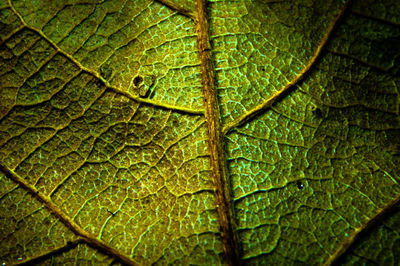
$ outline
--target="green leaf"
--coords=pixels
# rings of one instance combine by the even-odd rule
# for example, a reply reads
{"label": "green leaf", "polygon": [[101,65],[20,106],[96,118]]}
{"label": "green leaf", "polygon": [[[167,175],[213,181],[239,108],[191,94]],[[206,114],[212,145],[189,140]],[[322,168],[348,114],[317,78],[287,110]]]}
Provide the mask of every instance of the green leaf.
{"label": "green leaf", "polygon": [[173,264],[285,264],[375,264],[396,265],[400,262],[399,202],[400,198],[400,58],[400,4],[396,0],[215,1],[193,0],[67,1],[42,1],[0,0],[0,262],[7,264]]}

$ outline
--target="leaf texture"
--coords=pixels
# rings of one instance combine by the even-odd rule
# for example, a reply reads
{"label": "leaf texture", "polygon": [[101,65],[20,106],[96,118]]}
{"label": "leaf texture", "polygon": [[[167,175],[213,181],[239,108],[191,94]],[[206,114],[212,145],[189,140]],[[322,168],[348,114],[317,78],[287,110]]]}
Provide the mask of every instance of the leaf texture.
{"label": "leaf texture", "polygon": [[149,1],[49,1],[0,0],[0,262],[7,264],[86,264],[103,265],[120,264],[141,265],[158,264],[263,265],[370,264],[398,265],[399,261],[400,141],[400,67],[400,4],[396,1],[329,0],[279,1],[179,1],[171,0]]}

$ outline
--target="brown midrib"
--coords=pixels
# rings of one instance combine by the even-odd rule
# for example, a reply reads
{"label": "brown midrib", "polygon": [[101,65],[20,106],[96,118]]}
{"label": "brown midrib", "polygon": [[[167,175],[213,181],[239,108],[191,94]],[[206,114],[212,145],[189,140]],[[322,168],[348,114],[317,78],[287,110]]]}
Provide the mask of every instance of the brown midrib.
{"label": "brown midrib", "polygon": [[208,143],[210,154],[210,160],[212,175],[215,187],[215,195],[217,207],[217,211],[225,259],[228,265],[236,265],[240,263],[239,249],[239,243],[235,228],[235,222],[233,212],[228,174],[228,170],[225,155],[224,145],[219,106],[215,89],[215,74],[212,62],[211,53],[211,48],[209,34],[209,28],[206,15],[206,0],[197,0],[197,18],[196,22],[197,40],[199,55],[201,63],[202,83],[204,97],[205,111],[205,116],[207,121],[208,137]]}

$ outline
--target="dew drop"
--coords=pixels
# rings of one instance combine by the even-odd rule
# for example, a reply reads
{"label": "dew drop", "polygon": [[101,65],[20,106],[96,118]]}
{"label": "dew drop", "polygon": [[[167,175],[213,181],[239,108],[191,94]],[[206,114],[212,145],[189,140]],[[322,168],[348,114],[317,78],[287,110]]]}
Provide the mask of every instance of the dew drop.
{"label": "dew drop", "polygon": [[304,184],[300,181],[297,181],[297,184],[296,182],[298,189],[303,189],[304,188]]}

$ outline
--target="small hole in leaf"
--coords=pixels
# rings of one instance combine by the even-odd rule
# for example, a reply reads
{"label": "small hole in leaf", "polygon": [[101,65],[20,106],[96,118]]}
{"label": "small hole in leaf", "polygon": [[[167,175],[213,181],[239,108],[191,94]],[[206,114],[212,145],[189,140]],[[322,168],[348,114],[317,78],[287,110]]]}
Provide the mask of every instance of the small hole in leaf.
{"label": "small hole in leaf", "polygon": [[136,76],[133,81],[134,85],[137,87],[143,82],[143,78],[140,76]]}
{"label": "small hole in leaf", "polygon": [[321,118],[323,117],[323,113],[321,109],[315,106],[312,108],[312,111],[316,116]]}
{"label": "small hole in leaf", "polygon": [[304,184],[300,181],[297,181],[297,184],[296,182],[298,189],[303,189],[304,188]]}

